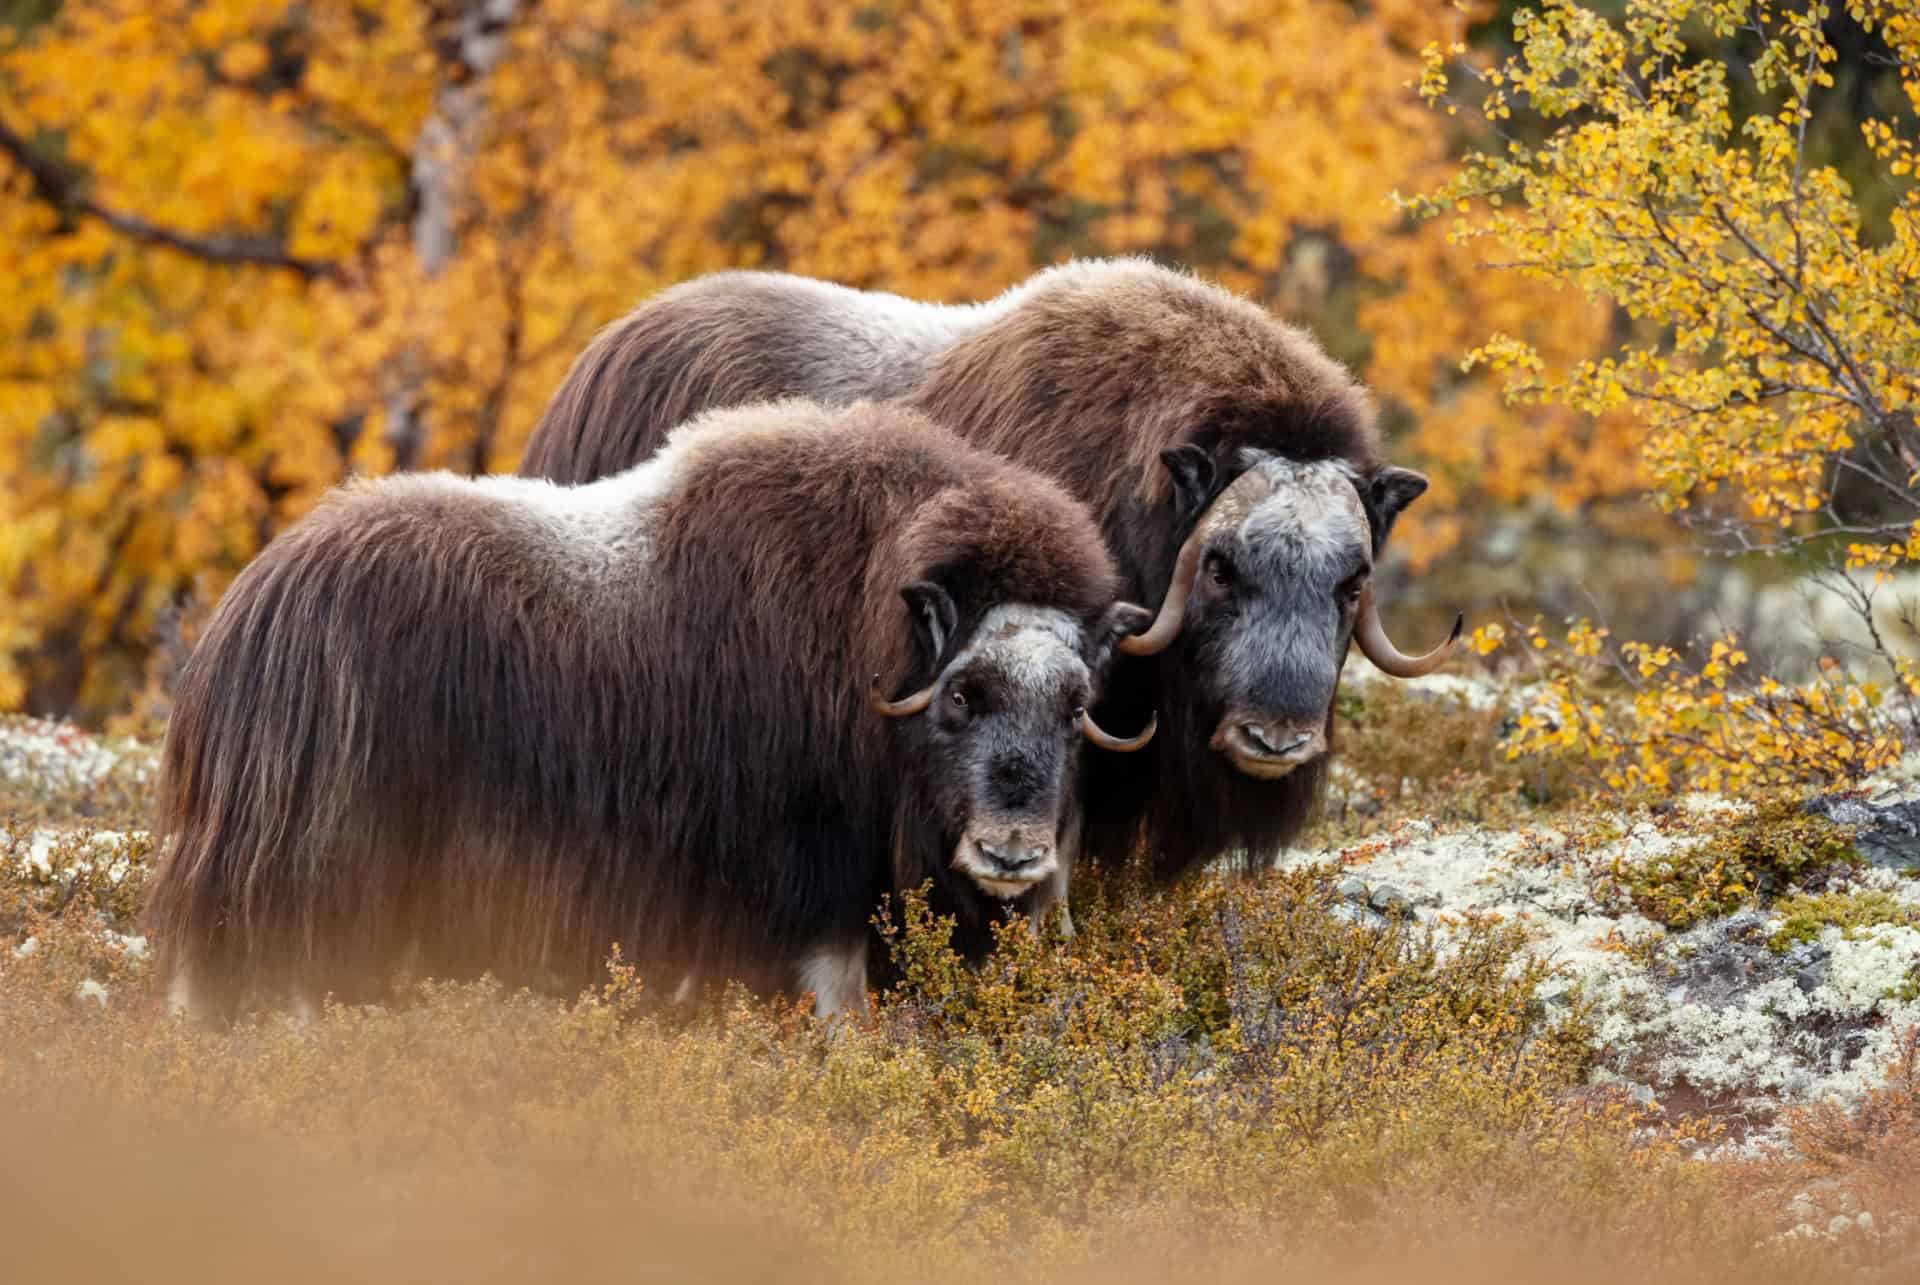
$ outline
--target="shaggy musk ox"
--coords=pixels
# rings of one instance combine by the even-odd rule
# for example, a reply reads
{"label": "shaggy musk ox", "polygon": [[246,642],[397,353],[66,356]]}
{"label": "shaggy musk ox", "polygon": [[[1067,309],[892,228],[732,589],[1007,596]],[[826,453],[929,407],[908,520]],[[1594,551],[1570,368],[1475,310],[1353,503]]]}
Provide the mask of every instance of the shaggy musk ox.
{"label": "shaggy musk ox", "polygon": [[1086,857],[1115,862],[1143,850],[1164,876],[1230,853],[1265,854],[1294,833],[1317,798],[1324,775],[1336,682],[1351,638],[1384,671],[1406,677],[1443,662],[1454,640],[1422,658],[1401,655],[1387,638],[1372,601],[1371,571],[1397,515],[1427,487],[1424,477],[1382,460],[1368,396],[1309,336],[1222,289],[1142,260],[1081,262],[1045,271],[986,305],[943,307],[778,274],[730,272],[667,290],[603,332],[577,361],[534,433],[521,472],[563,481],[587,480],[646,458],[678,422],[709,407],[801,393],[824,399],[897,398],[1008,458],[1055,478],[1093,510],[1132,599],[1163,604],[1153,630],[1121,647],[1147,659],[1118,665],[1098,713],[1108,727],[1138,729],[1157,708],[1163,729],[1146,753],[1088,764]]}
{"label": "shaggy musk ox", "polygon": [[151,891],[149,919],[175,1006],[225,1014],[249,996],[307,1004],[327,992],[349,999],[379,994],[397,967],[442,978],[492,971],[509,982],[572,987],[592,982],[612,946],[672,992],[731,977],[765,990],[813,991],[823,1013],[864,1002],[869,919],[884,892],[933,880],[938,898],[977,932],[1008,903],[1035,912],[1060,900],[1077,837],[1076,750],[1083,738],[1123,751],[1143,742],[1106,737],[1085,713],[1116,639],[1148,624],[1149,612],[1116,602],[1117,577],[1091,517],[1055,483],[964,444],[908,409],[789,403],[708,415],[643,465],[588,486],[416,474],[346,485],[273,543],[233,583],[184,671],[164,749],[158,821],[168,849]]}

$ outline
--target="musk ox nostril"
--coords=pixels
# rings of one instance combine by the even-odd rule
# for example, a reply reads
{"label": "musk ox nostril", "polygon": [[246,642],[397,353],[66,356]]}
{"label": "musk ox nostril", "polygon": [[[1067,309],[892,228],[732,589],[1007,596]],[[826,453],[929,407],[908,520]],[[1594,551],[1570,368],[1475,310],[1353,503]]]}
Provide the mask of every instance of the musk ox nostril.
{"label": "musk ox nostril", "polygon": [[1271,725],[1248,721],[1239,724],[1239,730],[1251,748],[1257,752],[1279,757],[1295,754],[1307,747],[1315,735],[1311,731],[1295,729],[1278,729]]}
{"label": "musk ox nostril", "polygon": [[1018,873],[1042,862],[1051,854],[1052,848],[1046,845],[1030,845],[1015,843],[996,843],[980,842],[978,846],[983,854],[1006,873]]}

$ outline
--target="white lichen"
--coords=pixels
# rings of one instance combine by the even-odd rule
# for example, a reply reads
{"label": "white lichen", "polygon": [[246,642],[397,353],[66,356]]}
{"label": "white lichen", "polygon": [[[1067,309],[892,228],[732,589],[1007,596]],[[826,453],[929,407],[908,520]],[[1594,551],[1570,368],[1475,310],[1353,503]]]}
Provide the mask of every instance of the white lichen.
{"label": "white lichen", "polygon": [[[121,751],[69,724],[24,717],[0,718],[0,788],[39,791],[89,788],[101,782],[124,761]],[[151,768],[149,756],[141,755],[130,765],[136,779],[144,779]]]}
{"label": "white lichen", "polygon": [[1916,968],[1920,966],[1920,931],[1903,925],[1881,924],[1850,930],[1832,925],[1822,930],[1820,943],[1830,954],[1829,982],[1815,993],[1814,1000],[1824,1012],[1846,1015],[1873,1013],[1888,1016],[1898,1004],[1900,993],[1912,986]]}

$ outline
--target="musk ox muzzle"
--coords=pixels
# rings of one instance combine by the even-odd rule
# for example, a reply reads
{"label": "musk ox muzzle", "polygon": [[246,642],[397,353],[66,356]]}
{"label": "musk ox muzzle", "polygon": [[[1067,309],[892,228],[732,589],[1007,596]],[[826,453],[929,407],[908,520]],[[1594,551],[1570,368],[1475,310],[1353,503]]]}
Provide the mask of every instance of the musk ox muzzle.
{"label": "musk ox muzzle", "polygon": [[1015,898],[1058,872],[1058,849],[1051,826],[983,824],[971,829],[956,847],[953,862],[956,869],[987,892],[1004,900]]}
{"label": "musk ox muzzle", "polygon": [[1209,747],[1226,755],[1242,774],[1261,779],[1277,779],[1326,753],[1329,747],[1324,728],[1319,726],[1308,727],[1263,719],[1230,711],[1221,721],[1209,742]]}

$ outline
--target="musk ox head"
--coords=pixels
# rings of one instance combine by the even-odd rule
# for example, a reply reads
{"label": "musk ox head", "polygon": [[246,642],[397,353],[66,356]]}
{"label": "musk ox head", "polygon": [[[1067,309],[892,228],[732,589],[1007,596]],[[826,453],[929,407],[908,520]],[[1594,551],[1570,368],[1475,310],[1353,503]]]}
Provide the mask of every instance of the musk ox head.
{"label": "musk ox head", "polygon": [[1356,642],[1371,661],[1390,674],[1407,678],[1428,672],[1447,659],[1461,630],[1427,656],[1407,657],[1394,648],[1380,624],[1371,593],[1372,566],[1394,517],[1428,485],[1420,474],[1388,466],[1365,478],[1343,458],[1301,462],[1242,448],[1234,460],[1243,471],[1216,494],[1214,460],[1204,449],[1189,445],[1167,450],[1162,457],[1174,480],[1177,508],[1200,515],[1179,552],[1171,586],[1151,629],[1120,641],[1121,651],[1148,656],[1175,646],[1202,725],[1213,727],[1208,744],[1247,777],[1276,779],[1326,754],[1335,689],[1348,647]]}
{"label": "musk ox head", "polygon": [[902,589],[923,655],[932,659],[933,680],[898,700],[884,698],[876,677],[871,702],[876,712],[898,720],[908,744],[900,769],[922,776],[921,796],[930,802],[952,870],[992,897],[1008,901],[1056,874],[1074,828],[1078,751],[1084,740],[1110,751],[1136,751],[1152,739],[1154,725],[1131,739],[1109,736],[1088,713],[1117,641],[1147,626],[1152,613],[1130,604],[1116,604],[1090,623],[1061,608],[1007,603],[990,607],[967,629],[951,595],[939,584],[921,580]]}

